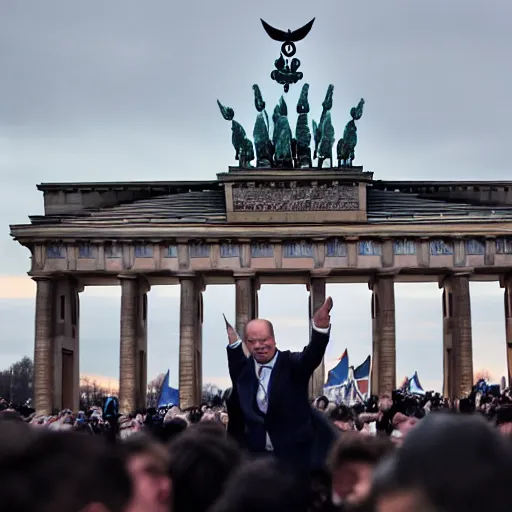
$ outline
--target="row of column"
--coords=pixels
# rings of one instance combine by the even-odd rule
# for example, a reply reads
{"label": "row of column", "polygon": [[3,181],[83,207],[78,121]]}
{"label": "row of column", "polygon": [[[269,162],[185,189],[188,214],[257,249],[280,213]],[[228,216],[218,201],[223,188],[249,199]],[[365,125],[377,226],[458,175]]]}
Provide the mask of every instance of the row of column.
{"label": "row of column", "polygon": [[[48,414],[55,408],[79,409],[79,287],[72,277],[55,278],[34,278],[37,284],[35,326],[34,370],[34,406],[39,413]],[[121,284],[119,399],[121,412],[128,412],[145,407],[147,382],[147,294],[150,286],[142,276],[124,275],[118,277]],[[473,386],[473,366],[469,275],[460,274],[447,277],[440,284],[443,290],[443,389],[445,396],[456,398],[467,395]],[[201,277],[192,274],[180,276],[180,316],[179,381],[181,407],[185,408],[200,404],[202,391],[202,337],[204,284]],[[372,353],[371,392],[376,395],[389,394],[396,388],[396,348],[394,276],[384,275],[371,280],[370,286],[372,293]],[[236,305],[236,329],[242,336],[248,322],[258,316],[258,283],[253,275],[235,275]],[[505,305],[508,376],[510,384],[512,376],[512,278],[501,281],[505,291]],[[314,277],[309,284],[308,318],[324,303],[326,295],[326,278]],[[312,376],[309,389],[311,397],[321,395],[326,376],[323,361]]]}

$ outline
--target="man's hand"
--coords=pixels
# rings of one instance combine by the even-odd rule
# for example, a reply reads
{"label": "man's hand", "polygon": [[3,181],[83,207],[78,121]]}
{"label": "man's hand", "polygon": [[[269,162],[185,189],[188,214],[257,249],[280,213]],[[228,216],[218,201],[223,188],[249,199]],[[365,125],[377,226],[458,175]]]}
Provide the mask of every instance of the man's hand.
{"label": "man's hand", "polygon": [[325,301],[323,305],[316,311],[313,317],[313,321],[315,326],[321,329],[327,329],[330,325],[330,312],[333,306],[333,302],[331,297],[328,297]]}
{"label": "man's hand", "polygon": [[230,345],[236,342],[239,338],[235,330],[227,320],[225,316],[223,314],[225,322],[226,328],[226,329],[228,336],[228,341],[229,345]]}

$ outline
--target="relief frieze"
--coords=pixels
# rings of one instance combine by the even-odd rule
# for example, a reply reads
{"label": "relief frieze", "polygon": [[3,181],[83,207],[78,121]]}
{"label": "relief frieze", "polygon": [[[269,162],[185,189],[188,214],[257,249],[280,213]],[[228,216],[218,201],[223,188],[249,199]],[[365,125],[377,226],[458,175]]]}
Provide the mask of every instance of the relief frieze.
{"label": "relief frieze", "polygon": [[430,254],[434,256],[449,255],[453,255],[453,243],[442,240],[431,240],[430,243]]}
{"label": "relief frieze", "polygon": [[341,239],[335,238],[327,241],[326,246],[326,257],[347,257],[347,245]]}
{"label": "relief frieze", "polygon": [[66,257],[66,248],[64,245],[60,244],[55,244],[57,245],[48,245],[46,248],[46,257],[50,259],[62,259]]}
{"label": "relief frieze", "polygon": [[256,242],[251,244],[251,258],[274,258],[274,248],[272,244],[266,243],[260,243]]}
{"label": "relief frieze", "polygon": [[364,241],[359,241],[358,246],[358,251],[359,255],[364,256],[381,256],[382,252],[382,246],[380,242],[375,240],[362,240]]}
{"label": "relief frieze", "polygon": [[470,239],[465,241],[465,251],[467,255],[485,255],[485,241],[477,239]]}
{"label": "relief frieze", "polygon": [[228,243],[224,243],[220,245],[220,254],[221,258],[230,258],[239,257],[240,255],[240,246],[235,244]]}
{"label": "relief frieze", "polygon": [[512,254],[512,239],[508,238],[499,238],[497,239],[496,240],[496,253],[499,254]]}
{"label": "relief frieze", "polygon": [[210,249],[209,245],[202,243],[192,243],[189,245],[190,257],[193,258],[209,258],[210,253]]}
{"label": "relief frieze", "polygon": [[394,240],[393,245],[394,255],[416,255],[416,241],[409,239],[400,239],[398,240]]}
{"label": "relief frieze", "polygon": [[234,186],[232,190],[233,202],[233,210],[237,212],[285,212],[330,211],[350,211],[359,210],[359,189],[357,185],[342,185],[334,183],[316,186],[288,186],[278,183],[276,187],[268,183],[256,186]]}
{"label": "relief frieze", "polygon": [[283,256],[286,258],[313,258],[313,244],[302,240],[301,242],[297,242],[285,243],[283,249]]}

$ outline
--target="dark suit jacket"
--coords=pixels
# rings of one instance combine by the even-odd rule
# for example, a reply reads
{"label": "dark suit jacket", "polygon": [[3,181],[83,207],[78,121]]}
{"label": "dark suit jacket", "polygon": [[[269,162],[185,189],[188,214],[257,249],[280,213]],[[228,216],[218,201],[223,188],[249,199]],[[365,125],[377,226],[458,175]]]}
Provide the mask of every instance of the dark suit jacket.
{"label": "dark suit jacket", "polygon": [[308,391],[309,380],[316,367],[321,363],[329,340],[329,335],[312,330],[311,340],[307,347],[301,352],[280,351],[273,368],[268,388],[268,408],[266,416],[261,413],[256,404],[256,396],[258,388],[254,359],[244,355],[242,346],[227,349],[229,370],[231,379],[238,395],[238,400],[245,427],[245,439],[248,449],[253,453],[265,453],[266,433],[270,436],[275,456],[281,461],[298,470],[310,470],[314,462],[324,457],[327,453],[319,453],[318,450],[324,451],[331,445],[327,438],[320,442],[316,435],[329,435],[329,430],[323,421],[314,416],[309,402]]}

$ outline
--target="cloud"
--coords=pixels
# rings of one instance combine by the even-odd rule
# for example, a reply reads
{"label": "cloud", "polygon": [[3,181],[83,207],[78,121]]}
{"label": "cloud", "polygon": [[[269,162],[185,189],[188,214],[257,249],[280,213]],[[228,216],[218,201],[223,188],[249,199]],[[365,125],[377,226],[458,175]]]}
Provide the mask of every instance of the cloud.
{"label": "cloud", "polygon": [[[0,250],[4,275],[0,277],[0,367],[33,352],[34,284],[24,274],[30,267],[29,251],[10,239],[7,224],[28,222],[28,215],[43,213],[43,197],[34,186],[40,181],[95,181],[212,179],[234,162],[229,125],[220,116],[215,99],[219,99],[235,109],[237,119],[250,134],[255,117],[251,86],[259,83],[270,111],[283,90],[268,78],[279,46],[264,35],[259,17],[278,27],[293,28],[318,15],[313,31],[297,50],[310,91],[311,117],[317,119],[328,83],[335,84],[332,118],[338,138],[349,118],[349,109],[363,96],[367,102],[359,127],[356,162],[375,172],[376,179],[471,179],[508,180],[510,175],[509,132],[512,104],[508,99],[512,84],[512,71],[502,64],[508,61],[512,38],[509,28],[512,3],[490,0],[483,10],[478,2],[466,2],[462,11],[458,2],[393,0],[382,2],[341,4],[338,0],[324,0],[320,17],[317,5],[301,0],[292,9],[269,0],[251,4],[229,0],[201,5],[154,0],[149,7],[133,0],[91,1],[83,5],[62,0],[9,2],[0,16],[0,59],[8,68],[0,87],[4,100],[0,122]],[[397,337],[397,372],[400,377],[417,367],[424,382],[440,382],[442,357],[441,292],[435,284],[406,284],[396,285]],[[81,365],[87,373],[116,376],[119,365],[119,287],[87,288],[81,295]],[[362,362],[371,350],[370,293],[365,285],[328,285],[334,300],[332,336],[326,358],[333,361],[348,347],[351,361]],[[505,370],[503,296],[496,283],[471,283],[475,361],[502,374]],[[178,379],[179,287],[154,287],[149,295],[149,375],[170,368],[174,386]],[[304,346],[308,336],[306,287],[261,287],[260,316],[274,320],[279,343],[284,348]],[[234,320],[234,287],[210,287],[206,290],[203,353],[205,379],[227,375],[222,311]],[[292,87],[286,98],[293,112],[300,88]],[[347,21],[339,30],[340,17]]]}

